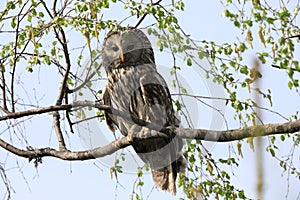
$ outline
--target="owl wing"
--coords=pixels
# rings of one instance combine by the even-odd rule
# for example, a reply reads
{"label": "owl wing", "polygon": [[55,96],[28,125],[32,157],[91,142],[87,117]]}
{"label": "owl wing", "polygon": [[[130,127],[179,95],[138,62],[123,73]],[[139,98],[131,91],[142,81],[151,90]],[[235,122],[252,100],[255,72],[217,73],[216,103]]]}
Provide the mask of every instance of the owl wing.
{"label": "owl wing", "polygon": [[[163,127],[171,125],[178,126],[179,120],[175,117],[170,94],[164,79],[156,72],[148,73],[140,77],[140,87],[131,98],[130,105],[130,112],[137,117]],[[166,190],[175,194],[176,190],[175,182],[178,170],[177,156],[182,147],[182,140],[177,138],[168,137],[166,138],[151,138],[133,144],[133,147],[143,161],[150,165],[154,182],[160,189]],[[150,130],[144,127],[136,126],[136,129],[130,131],[137,132],[142,132]]]}
{"label": "owl wing", "polygon": [[[113,115],[110,114],[106,112],[104,112],[104,116],[106,120],[106,123],[109,129],[113,132],[115,132],[114,120],[115,120]],[[103,104],[111,107],[111,99],[108,87],[106,86],[103,92],[102,98]]]}
{"label": "owl wing", "polygon": [[[171,97],[168,89],[164,80],[161,75],[154,71],[154,72],[145,74],[141,76],[139,80],[140,87],[134,91],[131,97],[129,105],[129,110],[130,114],[138,118],[154,124],[163,128],[163,127],[171,125],[177,125],[172,123],[173,119],[172,119],[174,115],[172,106]],[[158,138],[163,142],[160,146],[158,143],[156,148],[161,148],[169,142],[169,138]],[[137,126],[141,129],[143,127]],[[134,131],[139,131],[138,129]],[[142,153],[144,151],[141,149]]]}
{"label": "owl wing", "polygon": [[165,81],[161,75],[155,71],[147,73],[140,77],[139,81],[140,87],[136,90],[134,92],[131,96],[129,112],[135,116],[139,118],[163,127],[167,126],[172,125],[178,126],[179,122],[175,116],[173,111],[171,98],[169,90]]}

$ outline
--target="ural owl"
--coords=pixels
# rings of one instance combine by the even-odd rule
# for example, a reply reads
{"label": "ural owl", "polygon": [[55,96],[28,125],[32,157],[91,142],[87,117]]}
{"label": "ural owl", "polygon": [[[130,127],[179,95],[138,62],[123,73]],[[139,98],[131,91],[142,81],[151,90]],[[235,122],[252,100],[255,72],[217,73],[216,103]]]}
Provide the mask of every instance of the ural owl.
{"label": "ural owl", "polygon": [[[178,127],[180,122],[175,115],[169,90],[165,81],[161,75],[157,72],[155,63],[153,50],[150,42],[146,35],[139,29],[131,28],[125,28],[121,31],[112,31],[108,33],[104,41],[102,53],[103,65],[107,73],[108,81],[103,94],[103,102],[108,105],[117,110],[129,113],[138,118],[162,127],[173,126]],[[151,138],[141,141],[133,142],[132,146],[139,156],[151,169],[153,179],[158,188],[169,191],[174,194],[176,193],[176,188],[175,184],[177,173],[185,171],[186,163],[181,151],[182,151],[183,142],[181,138],[170,136],[161,138]],[[115,131],[116,126],[124,136],[134,133],[147,133],[152,130],[134,123],[132,120],[127,120],[119,116],[113,114],[105,113],[106,120],[107,124],[111,131]]]}

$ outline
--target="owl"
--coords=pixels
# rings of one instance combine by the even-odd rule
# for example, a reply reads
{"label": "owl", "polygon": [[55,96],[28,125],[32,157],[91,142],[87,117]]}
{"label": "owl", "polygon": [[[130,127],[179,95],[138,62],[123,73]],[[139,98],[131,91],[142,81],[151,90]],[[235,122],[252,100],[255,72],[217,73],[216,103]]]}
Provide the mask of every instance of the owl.
{"label": "owl", "polygon": [[[133,116],[161,127],[173,126],[178,127],[180,122],[176,116],[172,105],[172,101],[170,93],[164,78],[157,72],[153,50],[150,42],[146,35],[140,30],[135,28],[124,28],[119,31],[110,31],[104,39],[102,53],[102,62],[107,74],[107,82],[103,94],[103,103],[117,110],[131,114]],[[166,136],[168,137],[154,138],[149,138],[142,141],[134,141],[132,146],[143,162],[150,166],[153,179],[157,187],[163,190],[176,194],[176,178],[178,173],[184,173],[186,166],[186,162],[182,154],[183,140],[173,135]],[[125,136],[136,133],[143,135],[156,130],[152,130],[145,126],[144,127],[137,124],[132,120],[123,118],[113,113],[105,113],[106,122],[110,130],[115,132],[116,128]]]}

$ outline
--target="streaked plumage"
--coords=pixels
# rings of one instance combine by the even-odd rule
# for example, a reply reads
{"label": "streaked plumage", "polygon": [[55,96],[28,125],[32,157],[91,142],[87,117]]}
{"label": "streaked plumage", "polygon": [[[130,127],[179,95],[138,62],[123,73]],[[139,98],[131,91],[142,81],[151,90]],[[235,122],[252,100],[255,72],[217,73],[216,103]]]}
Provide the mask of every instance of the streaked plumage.
{"label": "streaked plumage", "polygon": [[[169,90],[165,81],[161,75],[157,72],[154,58],[154,54],[150,42],[145,34],[140,30],[132,28],[128,28],[121,31],[112,31],[108,33],[103,45],[103,64],[107,73],[108,81],[103,96],[104,103],[118,110],[129,113],[136,117],[163,127],[170,126],[179,126],[179,121],[175,115]],[[170,136],[169,138],[150,138],[144,141],[135,142],[132,146],[142,160],[150,166],[154,182],[160,189],[169,191],[175,194],[176,190],[175,182],[178,172],[184,171],[186,164],[181,152],[183,144],[182,139]],[[107,124],[111,131],[115,131],[116,126],[125,137],[129,133],[143,132],[144,133],[150,131],[148,128],[140,126],[131,121],[126,120],[116,115],[105,113]]]}

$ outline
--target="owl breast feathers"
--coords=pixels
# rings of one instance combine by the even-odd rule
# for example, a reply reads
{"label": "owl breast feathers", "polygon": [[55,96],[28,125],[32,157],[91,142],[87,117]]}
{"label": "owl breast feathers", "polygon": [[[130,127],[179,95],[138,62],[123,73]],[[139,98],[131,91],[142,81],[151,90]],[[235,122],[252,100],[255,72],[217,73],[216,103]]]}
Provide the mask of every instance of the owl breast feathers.
{"label": "owl breast feathers", "polygon": [[[154,58],[154,54],[150,42],[145,34],[140,29],[128,28],[121,31],[110,31],[104,41],[102,54],[103,64],[107,73],[108,81],[103,94],[103,100],[105,104],[110,106],[114,109],[128,113],[138,118],[162,127],[171,126],[179,127],[179,121],[175,115],[169,90],[165,81],[161,75],[157,72]],[[170,136],[159,138],[151,138],[141,141],[134,142],[132,145],[137,154],[144,162],[150,166],[153,179],[158,188],[168,191],[174,194],[176,193],[176,181],[177,173],[184,172],[186,166],[186,162],[182,154],[183,140],[177,137]],[[146,134],[153,130],[147,128],[136,124],[132,121],[113,114],[105,113],[106,121],[110,130],[115,131],[116,126],[124,136],[136,133]]]}

